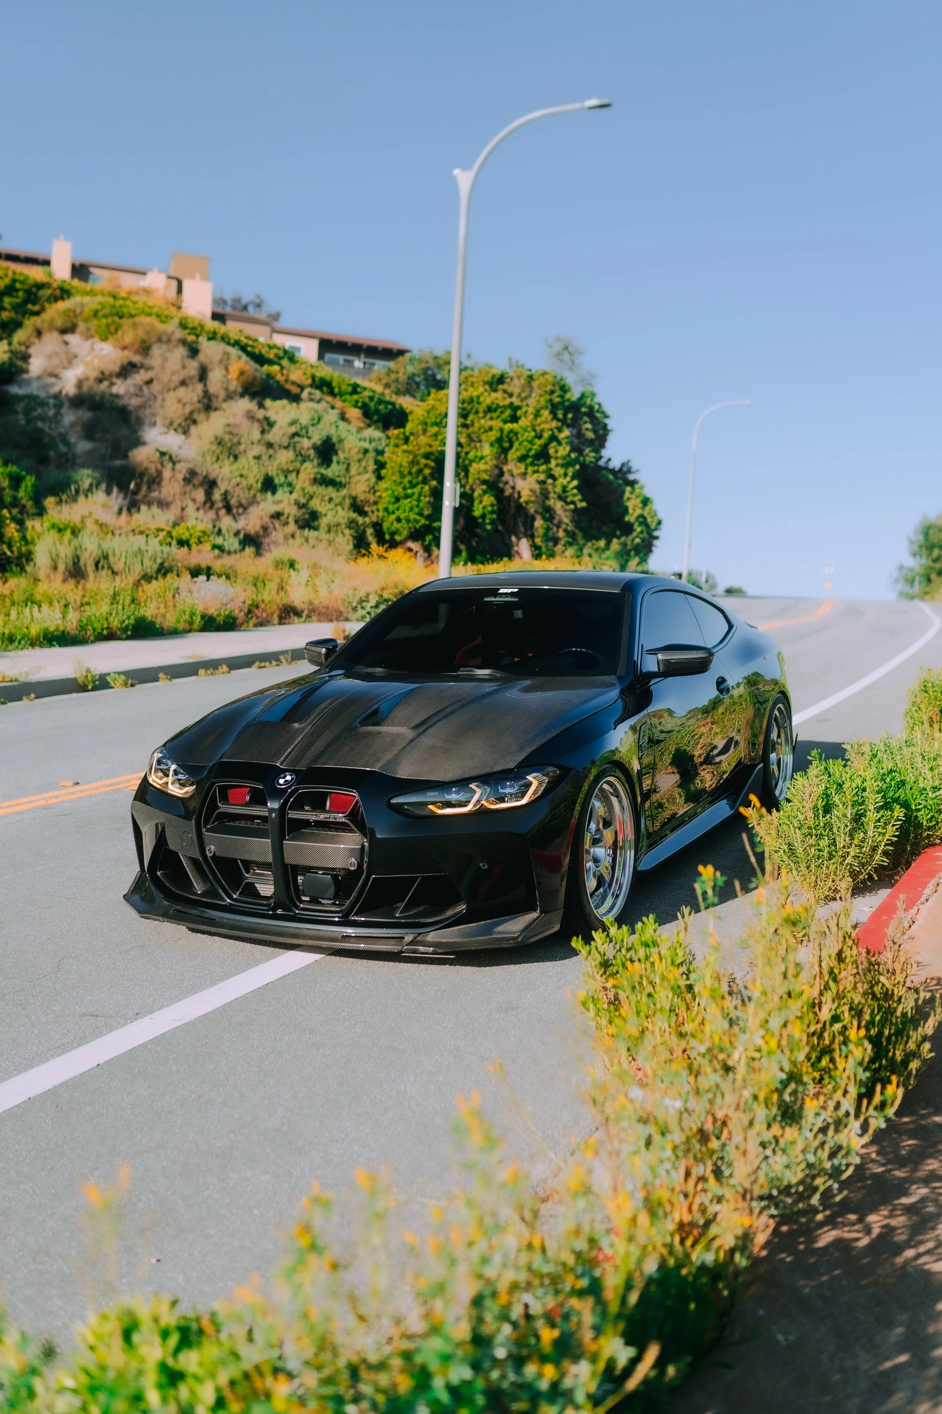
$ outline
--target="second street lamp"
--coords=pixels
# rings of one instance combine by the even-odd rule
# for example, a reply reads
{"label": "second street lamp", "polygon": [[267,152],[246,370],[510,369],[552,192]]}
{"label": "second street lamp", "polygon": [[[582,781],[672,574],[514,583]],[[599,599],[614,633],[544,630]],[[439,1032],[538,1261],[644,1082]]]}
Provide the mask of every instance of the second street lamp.
{"label": "second street lamp", "polygon": [[449,577],[451,572],[456,494],[456,470],[461,348],[469,200],[474,183],[483,164],[492,151],[512,132],[526,123],[554,114],[611,107],[611,101],[594,98],[581,102],[537,110],[518,119],[499,132],[484,149],[470,170],[454,169],[459,191],[459,219],[458,252],[449,383],[439,569],[439,577]]}
{"label": "second street lamp", "polygon": [[694,428],[692,442],[685,543],[682,577],[682,582],[686,583],[689,570],[695,473],[698,434],[701,425],[705,418],[718,409],[726,407],[752,405],[752,399],[724,401],[710,406],[699,417]]}

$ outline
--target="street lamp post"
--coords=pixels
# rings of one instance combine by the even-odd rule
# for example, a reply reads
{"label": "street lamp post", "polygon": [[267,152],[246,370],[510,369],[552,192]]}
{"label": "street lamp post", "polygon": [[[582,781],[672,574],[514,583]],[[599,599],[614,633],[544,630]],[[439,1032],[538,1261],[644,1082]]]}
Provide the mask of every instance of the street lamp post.
{"label": "street lamp post", "polygon": [[709,407],[699,416],[694,428],[692,442],[691,465],[689,485],[685,543],[682,577],[682,582],[686,583],[689,570],[693,503],[697,442],[700,426],[706,417],[720,408],[753,404],[750,400],[736,400],[720,402]]}
{"label": "street lamp post", "polygon": [[499,132],[483,150],[470,171],[455,169],[453,174],[458,182],[459,203],[458,253],[450,366],[439,568],[439,577],[450,577],[451,571],[456,491],[456,469],[460,372],[468,216],[471,191],[482,165],[495,148],[512,132],[526,123],[554,114],[611,107],[610,101],[594,98],[582,102],[558,106],[532,112],[518,119]]}

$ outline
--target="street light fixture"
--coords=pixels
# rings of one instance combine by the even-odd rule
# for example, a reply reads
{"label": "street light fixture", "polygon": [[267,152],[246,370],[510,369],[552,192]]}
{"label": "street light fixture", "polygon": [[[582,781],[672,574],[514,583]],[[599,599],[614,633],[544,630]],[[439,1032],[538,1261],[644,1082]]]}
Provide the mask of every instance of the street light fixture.
{"label": "street light fixture", "polygon": [[449,577],[451,573],[455,506],[458,417],[460,382],[460,361],[462,334],[467,235],[469,203],[473,185],[484,162],[497,146],[511,133],[526,123],[554,114],[612,107],[610,100],[592,98],[581,102],[548,108],[532,112],[518,119],[499,132],[485,148],[470,171],[455,169],[453,174],[457,180],[459,192],[458,254],[450,367],[439,569],[439,577]]}
{"label": "street light fixture", "polygon": [[682,582],[686,583],[689,570],[693,501],[696,459],[698,433],[702,423],[707,416],[720,408],[736,406],[752,405],[752,399],[725,401],[710,406],[701,414],[696,423],[693,432],[685,543],[682,577]]}

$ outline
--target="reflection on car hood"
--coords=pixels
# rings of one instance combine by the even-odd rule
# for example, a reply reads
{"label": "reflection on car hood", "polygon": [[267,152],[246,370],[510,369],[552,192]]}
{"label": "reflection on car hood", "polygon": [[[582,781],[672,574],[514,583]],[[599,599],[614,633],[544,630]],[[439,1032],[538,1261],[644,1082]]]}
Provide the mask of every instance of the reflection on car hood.
{"label": "reflection on car hood", "polygon": [[372,769],[408,779],[449,780],[511,768],[560,731],[617,699],[618,683],[612,677],[457,681],[374,680],[353,676],[315,675],[228,705],[171,739],[173,756],[182,764],[207,765],[218,758],[266,763],[296,770],[318,765]]}

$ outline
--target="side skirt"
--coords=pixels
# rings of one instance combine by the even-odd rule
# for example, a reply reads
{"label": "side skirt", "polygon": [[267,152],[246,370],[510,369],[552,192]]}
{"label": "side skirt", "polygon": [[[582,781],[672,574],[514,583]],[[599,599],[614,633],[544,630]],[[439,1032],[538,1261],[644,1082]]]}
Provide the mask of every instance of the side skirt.
{"label": "side skirt", "polygon": [[764,768],[761,763],[754,770],[741,791],[718,802],[667,838],[647,851],[636,867],[640,873],[654,868],[735,814],[751,793],[759,794]]}

